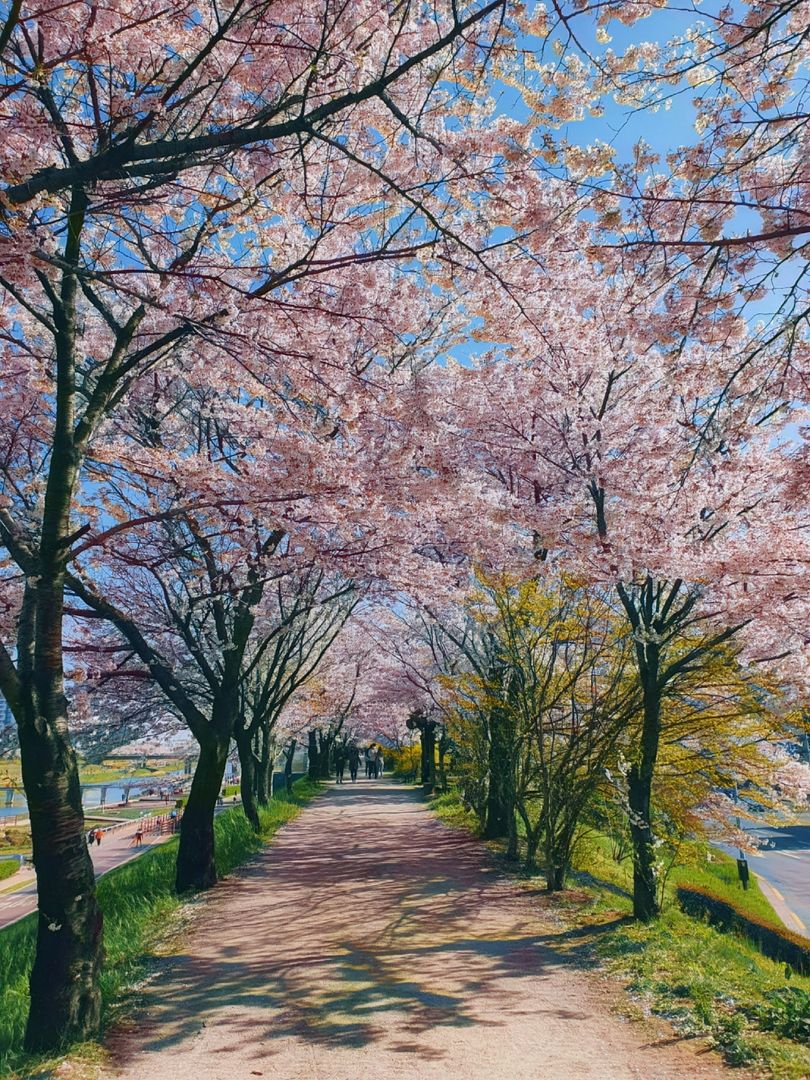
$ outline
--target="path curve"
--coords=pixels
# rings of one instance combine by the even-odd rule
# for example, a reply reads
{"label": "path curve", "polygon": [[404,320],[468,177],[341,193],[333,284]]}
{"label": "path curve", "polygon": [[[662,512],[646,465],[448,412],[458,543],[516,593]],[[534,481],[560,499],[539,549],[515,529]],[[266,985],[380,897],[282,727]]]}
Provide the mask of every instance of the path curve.
{"label": "path curve", "polygon": [[247,870],[217,887],[181,948],[146,989],[144,1007],[110,1033],[105,1077],[126,1080],[236,1080],[258,1076],[288,1080],[347,1080],[365,1076],[447,1080],[672,1080],[730,1077],[716,1058],[672,1037],[654,1040],[647,1026],[626,1022],[610,1012],[603,981],[565,965],[549,946],[554,934],[535,901],[496,873],[483,846],[438,823],[409,789],[372,781],[330,789],[278,836]]}

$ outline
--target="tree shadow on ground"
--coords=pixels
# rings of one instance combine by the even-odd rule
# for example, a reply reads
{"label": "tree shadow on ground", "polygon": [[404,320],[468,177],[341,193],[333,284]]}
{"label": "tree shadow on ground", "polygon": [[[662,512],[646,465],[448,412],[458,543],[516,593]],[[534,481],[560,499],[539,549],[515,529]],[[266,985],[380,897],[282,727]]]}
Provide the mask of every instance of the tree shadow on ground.
{"label": "tree shadow on ground", "polygon": [[[140,1014],[110,1031],[108,1045],[114,1064],[124,1066],[136,1052],[159,1052],[204,1036],[209,1053],[226,1054],[248,1047],[257,1060],[279,1053],[285,1040],[296,1039],[333,1048],[361,1048],[385,1041],[387,1049],[435,1061],[443,1051],[421,1043],[420,1036],[434,1028],[499,1027],[527,1011],[521,980],[542,978],[585,954],[586,944],[570,945],[577,932],[550,934],[521,886],[493,876],[482,845],[444,827],[421,811],[412,790],[361,784],[335,789],[326,804],[317,803],[292,826],[280,832],[272,846],[237,876],[218,885],[187,942],[187,951],[160,963],[144,993]],[[588,1017],[568,1001],[550,1009],[558,1019],[577,1023]],[[612,924],[603,924],[588,933],[606,932]],[[477,1006],[486,998],[489,1019]]]}

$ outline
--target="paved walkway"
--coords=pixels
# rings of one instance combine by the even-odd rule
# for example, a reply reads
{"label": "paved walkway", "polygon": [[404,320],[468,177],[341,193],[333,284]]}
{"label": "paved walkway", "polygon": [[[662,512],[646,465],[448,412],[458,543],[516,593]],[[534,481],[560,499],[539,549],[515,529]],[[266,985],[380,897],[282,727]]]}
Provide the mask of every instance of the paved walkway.
{"label": "paved walkway", "polygon": [[440,825],[407,789],[372,781],[331,789],[278,835],[273,844],[238,876],[221,884],[198,912],[178,955],[167,958],[145,991],[141,1010],[110,1032],[104,1077],[134,1080],[232,1080],[257,1076],[290,1080],[347,1080],[362,1077],[456,1080],[674,1080],[729,1077],[716,1059],[666,1033],[658,1040],[647,1026],[625,1022],[610,1012],[611,993],[600,979],[566,966],[552,948],[555,935],[533,898],[496,874],[482,846]]}
{"label": "paved walkway", "polygon": [[[92,846],[92,857],[97,877],[127,862],[169,838],[171,834],[161,836],[155,833],[145,833],[143,845],[136,848],[131,844],[138,824],[137,819],[125,825],[105,830],[101,846]],[[36,876],[32,868],[20,870],[0,888],[0,930],[37,910]]]}

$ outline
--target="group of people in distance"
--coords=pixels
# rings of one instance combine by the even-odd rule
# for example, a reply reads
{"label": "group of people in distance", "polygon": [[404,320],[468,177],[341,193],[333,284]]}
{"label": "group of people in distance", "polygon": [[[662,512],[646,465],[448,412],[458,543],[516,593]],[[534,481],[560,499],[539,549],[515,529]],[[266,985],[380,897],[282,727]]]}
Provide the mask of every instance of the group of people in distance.
{"label": "group of people in distance", "polygon": [[339,745],[334,751],[336,779],[336,783],[343,783],[347,764],[351,780],[356,782],[362,756],[365,767],[366,779],[376,779],[382,776],[384,771],[384,760],[382,748],[373,744],[362,750],[353,742],[346,745]]}

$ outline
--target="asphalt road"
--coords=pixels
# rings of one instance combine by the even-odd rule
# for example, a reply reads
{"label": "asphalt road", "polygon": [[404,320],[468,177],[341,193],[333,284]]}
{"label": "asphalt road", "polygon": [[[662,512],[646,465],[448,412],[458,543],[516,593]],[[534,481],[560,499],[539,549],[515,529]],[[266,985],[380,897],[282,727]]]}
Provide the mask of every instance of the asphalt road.
{"label": "asphalt road", "polygon": [[[810,813],[801,814],[798,823],[777,828],[764,824],[759,825],[754,821],[744,822],[742,827],[759,838],[759,851],[747,853],[748,865],[757,876],[768,898],[787,928],[810,937]],[[724,845],[722,849],[735,858],[739,852]]]}
{"label": "asphalt road", "polygon": [[789,927],[810,936],[810,814],[804,814],[798,824],[778,829],[753,825],[749,828],[761,839],[761,847],[757,853],[749,856],[749,864],[753,872],[766,881],[784,899],[784,903],[798,920],[798,924]]}

